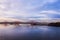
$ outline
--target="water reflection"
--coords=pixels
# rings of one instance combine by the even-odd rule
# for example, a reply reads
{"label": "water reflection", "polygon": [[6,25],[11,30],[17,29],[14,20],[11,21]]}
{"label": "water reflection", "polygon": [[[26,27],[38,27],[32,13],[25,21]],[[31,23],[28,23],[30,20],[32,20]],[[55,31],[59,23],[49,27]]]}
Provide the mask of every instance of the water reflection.
{"label": "water reflection", "polygon": [[4,27],[5,28],[0,28],[0,39],[3,40],[15,40],[13,39],[17,40],[20,39],[24,40],[27,39],[25,40],[29,39],[27,40],[31,39],[32,40],[32,39],[37,40],[37,39],[46,40],[51,40],[55,39],[56,40],[60,39],[60,30],[59,32],[60,28],[60,27],[55,27],[43,26],[33,26],[33,27],[25,25],[26,26],[20,25],[22,26],[9,25],[5,27],[1,25],[0,26],[0,27]]}

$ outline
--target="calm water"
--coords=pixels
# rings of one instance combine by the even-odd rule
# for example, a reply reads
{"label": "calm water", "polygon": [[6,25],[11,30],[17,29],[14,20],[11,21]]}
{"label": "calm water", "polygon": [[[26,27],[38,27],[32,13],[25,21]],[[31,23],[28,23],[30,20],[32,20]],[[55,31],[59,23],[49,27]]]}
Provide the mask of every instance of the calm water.
{"label": "calm water", "polygon": [[[11,26],[13,27],[2,29],[0,29],[0,40],[60,40],[60,27],[47,26],[32,26],[34,27],[30,26]],[[9,27],[8,25],[7,27]]]}

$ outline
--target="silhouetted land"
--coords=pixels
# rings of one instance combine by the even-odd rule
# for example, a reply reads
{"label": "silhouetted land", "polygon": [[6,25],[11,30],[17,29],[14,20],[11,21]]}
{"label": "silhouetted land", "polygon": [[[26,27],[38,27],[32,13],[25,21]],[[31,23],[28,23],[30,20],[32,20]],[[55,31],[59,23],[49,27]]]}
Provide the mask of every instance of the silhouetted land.
{"label": "silhouetted land", "polygon": [[48,26],[56,26],[60,27],[60,22],[55,22],[57,23],[49,23]]}

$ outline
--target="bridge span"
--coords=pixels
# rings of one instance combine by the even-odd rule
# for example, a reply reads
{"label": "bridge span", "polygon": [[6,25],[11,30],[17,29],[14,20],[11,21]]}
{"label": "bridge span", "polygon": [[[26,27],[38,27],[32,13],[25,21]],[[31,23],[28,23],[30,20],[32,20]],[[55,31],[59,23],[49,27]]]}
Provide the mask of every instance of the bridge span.
{"label": "bridge span", "polygon": [[0,22],[0,24],[8,25],[8,24],[12,25],[16,25],[25,24],[36,25],[48,25],[46,23],[34,22]]}
{"label": "bridge span", "polygon": [[17,26],[21,24],[30,24],[32,26],[36,25],[45,26],[60,26],[60,22],[50,22],[52,23],[46,22],[0,22],[0,24],[4,24],[6,27],[8,24],[13,25],[17,25]]}

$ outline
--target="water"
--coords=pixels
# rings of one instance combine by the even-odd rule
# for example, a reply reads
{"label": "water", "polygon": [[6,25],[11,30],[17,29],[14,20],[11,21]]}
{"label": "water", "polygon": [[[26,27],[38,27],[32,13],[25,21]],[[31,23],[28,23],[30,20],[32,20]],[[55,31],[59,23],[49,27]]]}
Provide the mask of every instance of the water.
{"label": "water", "polygon": [[[4,28],[0,28],[0,40],[60,40],[60,27],[47,26],[8,26]],[[2,27],[2,26],[1,25],[1,27]]]}

